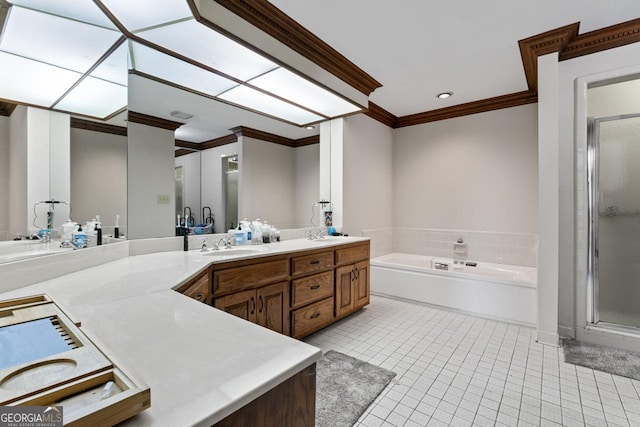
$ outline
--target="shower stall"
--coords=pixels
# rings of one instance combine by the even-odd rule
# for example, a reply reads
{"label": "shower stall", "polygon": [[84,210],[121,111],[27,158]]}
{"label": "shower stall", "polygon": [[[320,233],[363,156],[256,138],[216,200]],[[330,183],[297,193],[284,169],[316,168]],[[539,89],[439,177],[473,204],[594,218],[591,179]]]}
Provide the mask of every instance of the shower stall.
{"label": "shower stall", "polygon": [[588,120],[588,145],[587,149],[588,183],[587,189],[588,197],[589,255],[588,264],[588,322],[594,325],[640,334],[640,114],[593,119]]}

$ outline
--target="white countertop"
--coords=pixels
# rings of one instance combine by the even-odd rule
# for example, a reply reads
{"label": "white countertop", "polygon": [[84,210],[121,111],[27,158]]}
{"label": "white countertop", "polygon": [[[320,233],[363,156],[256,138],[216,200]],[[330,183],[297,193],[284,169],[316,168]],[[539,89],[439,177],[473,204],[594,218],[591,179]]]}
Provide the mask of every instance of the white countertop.
{"label": "white countertop", "polygon": [[317,348],[240,319],[187,297],[172,290],[204,270],[211,264],[236,258],[245,259],[333,246],[339,244],[369,240],[355,237],[315,242],[301,239],[248,247],[260,250],[259,254],[234,256],[226,254],[204,255],[198,251],[176,251],[126,257],[0,294],[0,300],[47,292],[73,319],[82,321],[82,329],[109,349],[125,369],[151,387],[151,407],[125,424],[139,426],[212,425],[319,359],[322,352]]}

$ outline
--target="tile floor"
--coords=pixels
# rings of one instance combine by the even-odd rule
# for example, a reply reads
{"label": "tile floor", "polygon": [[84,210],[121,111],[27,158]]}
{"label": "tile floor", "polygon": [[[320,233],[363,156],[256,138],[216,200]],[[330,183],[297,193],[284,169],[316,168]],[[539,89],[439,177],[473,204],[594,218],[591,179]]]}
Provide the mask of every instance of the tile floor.
{"label": "tile floor", "polygon": [[640,382],[564,363],[561,349],[535,343],[533,328],[480,318],[433,307],[373,295],[367,308],[307,338],[306,342],[324,349],[338,351],[393,371],[398,374],[358,421],[356,427],[399,426],[640,426]]}

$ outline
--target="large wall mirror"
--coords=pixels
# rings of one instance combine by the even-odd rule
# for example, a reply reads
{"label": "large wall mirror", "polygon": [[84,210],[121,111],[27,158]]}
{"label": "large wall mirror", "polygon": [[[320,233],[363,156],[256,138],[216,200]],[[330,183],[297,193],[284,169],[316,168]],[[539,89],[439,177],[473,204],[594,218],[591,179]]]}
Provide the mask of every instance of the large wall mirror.
{"label": "large wall mirror", "polygon": [[[3,60],[0,78],[0,149],[4,155],[0,176],[0,199],[6,202],[0,212],[0,241],[43,227],[33,223],[34,200],[58,200],[71,204],[71,213],[56,209],[54,228],[70,217],[83,225],[99,215],[108,235],[117,224],[125,236],[133,215],[156,218],[154,206],[169,205],[172,219],[161,219],[172,227],[187,207],[195,224],[214,219],[214,232],[223,232],[243,218],[260,218],[282,229],[313,225],[314,205],[319,198],[319,122],[362,110],[361,100],[353,102],[337,92],[317,84],[196,22],[181,0],[174,1],[181,19],[163,21],[148,31],[131,28],[135,21],[111,22],[95,4],[117,7],[115,16],[125,18],[127,12],[108,2],[88,2],[72,10],[56,3],[0,0],[0,54]],[[163,121],[177,123],[169,167],[164,154],[162,166],[131,157],[131,113],[152,119],[144,124],[152,127]],[[132,170],[138,169],[143,172],[155,168],[170,179],[169,189],[155,192],[142,210],[132,203],[131,185]],[[218,47],[225,60],[216,71],[209,63],[217,58],[193,49],[191,41],[181,36],[195,32]],[[19,127],[25,135],[35,129],[43,136],[47,150],[36,144],[20,152],[11,144]],[[51,142],[61,134],[59,124],[49,133],[54,118],[64,124],[65,142],[59,150]],[[38,180],[38,173],[49,180],[38,195],[25,195]],[[45,111],[51,116],[42,121],[32,118],[30,112]],[[47,217],[47,205],[36,207],[38,218]],[[47,155],[32,163],[32,153],[47,151]],[[235,159],[235,171],[224,166],[225,159]],[[180,188],[176,180],[176,168],[180,168]],[[17,116],[28,118],[26,126]],[[34,74],[31,66],[43,68]],[[61,62],[78,59],[70,65]],[[163,230],[158,236],[170,235]]]}

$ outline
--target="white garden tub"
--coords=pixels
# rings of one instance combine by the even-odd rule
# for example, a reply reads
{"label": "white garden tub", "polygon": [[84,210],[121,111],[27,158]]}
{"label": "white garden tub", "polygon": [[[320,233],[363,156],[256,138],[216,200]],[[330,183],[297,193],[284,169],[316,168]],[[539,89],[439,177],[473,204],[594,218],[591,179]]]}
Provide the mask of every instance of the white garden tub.
{"label": "white garden tub", "polygon": [[529,325],[535,325],[537,312],[537,272],[535,268],[529,267],[478,262],[476,266],[469,266],[469,262],[461,263],[451,259],[429,256],[395,253],[371,259],[371,291],[378,294],[425,302],[486,317]]}

